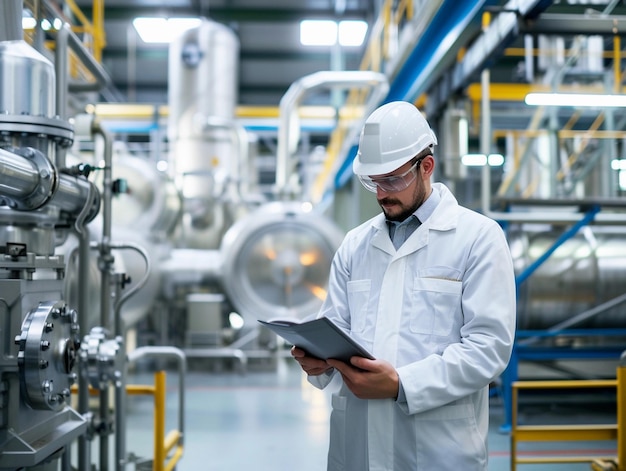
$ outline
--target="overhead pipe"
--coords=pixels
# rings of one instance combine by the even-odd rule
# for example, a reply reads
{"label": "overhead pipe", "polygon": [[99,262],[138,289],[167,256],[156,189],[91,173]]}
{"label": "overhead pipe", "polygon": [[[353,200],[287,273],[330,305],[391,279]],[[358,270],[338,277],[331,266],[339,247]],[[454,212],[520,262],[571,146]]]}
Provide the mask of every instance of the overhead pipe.
{"label": "overhead pipe", "polygon": [[[292,125],[297,119],[298,106],[305,95],[313,90],[320,88],[334,88],[339,87],[348,88],[368,86],[373,89],[363,110],[363,119],[382,101],[388,90],[388,84],[386,76],[381,73],[369,71],[321,71],[301,78],[292,84],[280,101],[279,112],[278,144],[276,170],[276,191],[279,196],[294,196],[297,189],[289,187],[289,178],[292,171],[293,163],[291,157],[294,140]],[[354,129],[357,133],[361,125],[355,125]]]}

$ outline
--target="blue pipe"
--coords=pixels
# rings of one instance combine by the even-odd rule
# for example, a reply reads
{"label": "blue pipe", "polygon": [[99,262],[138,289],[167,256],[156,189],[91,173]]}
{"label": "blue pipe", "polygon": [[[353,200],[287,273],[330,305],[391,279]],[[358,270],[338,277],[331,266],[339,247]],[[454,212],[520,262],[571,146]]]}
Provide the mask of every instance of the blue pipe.
{"label": "blue pipe", "polygon": [[[382,104],[392,101],[407,101],[414,102],[432,83],[438,79],[441,72],[436,71],[437,66],[445,67],[442,61],[448,51],[472,22],[480,20],[480,15],[484,6],[498,4],[497,0],[444,0],[433,19],[424,31],[417,44],[404,63],[390,86],[390,91]],[[335,189],[339,189],[352,178],[352,162],[356,155],[357,148],[356,144],[347,154],[344,161],[335,176]]]}

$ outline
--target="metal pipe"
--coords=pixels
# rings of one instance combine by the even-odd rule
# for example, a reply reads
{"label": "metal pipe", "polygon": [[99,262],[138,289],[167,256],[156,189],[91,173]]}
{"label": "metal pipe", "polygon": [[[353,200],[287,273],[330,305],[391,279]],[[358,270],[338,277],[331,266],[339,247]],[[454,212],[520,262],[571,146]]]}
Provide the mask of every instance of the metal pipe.
{"label": "metal pipe", "polygon": [[103,197],[102,200],[102,239],[99,245],[100,252],[98,265],[101,273],[101,326],[111,331],[111,268],[114,262],[114,258],[111,253],[112,202],[112,138],[107,131],[103,129],[99,122],[95,121],[92,126],[93,135],[100,135],[104,141]]}
{"label": "metal pipe", "polygon": [[46,205],[52,205],[59,208],[67,213],[75,215],[83,211],[86,201],[92,201],[92,206],[87,216],[87,221],[91,221],[96,216],[99,206],[99,200],[90,197],[93,184],[84,178],[63,174],[59,174],[57,170],[42,153],[33,149],[25,149],[26,157],[0,148],[0,196],[5,196],[9,200],[9,206],[23,210],[34,210]]}
{"label": "metal pipe", "polygon": [[124,337],[125,333],[121,321],[121,308],[124,303],[144,286],[148,279],[151,271],[151,264],[148,252],[142,247],[138,245],[129,243],[122,244],[111,244],[111,248],[116,249],[130,249],[134,250],[140,254],[146,263],[144,276],[131,288],[122,295],[116,296],[117,301],[114,306],[115,332],[116,336]]}
{"label": "metal pipe", "polygon": [[37,166],[35,162],[19,155],[0,149],[0,194],[6,196],[15,197],[19,198],[28,196],[35,192],[39,185],[40,177]]}
{"label": "metal pipe", "polygon": [[126,405],[127,401],[126,388],[126,365],[124,365],[124,371],[122,371],[120,377],[115,380],[115,422],[116,426],[115,435],[115,465],[114,469],[118,471],[125,471],[127,458],[126,455]]}
{"label": "metal pipe", "polygon": [[22,18],[23,2],[20,0],[3,0],[0,4],[0,41],[14,41],[23,40]]}
{"label": "metal pipe", "polygon": [[[279,119],[276,173],[276,190],[279,195],[288,195],[296,192],[288,187],[292,167],[291,159],[292,149],[297,142],[291,142],[294,138],[291,134],[294,119],[297,119],[297,108],[305,94],[315,89],[323,87],[342,87],[346,88],[368,86],[374,89],[363,109],[363,120],[372,109],[383,99],[388,90],[388,83],[385,74],[368,71],[322,71],[304,77],[293,83],[281,99],[279,107]],[[353,128],[359,130],[360,126],[356,124]]]}
{"label": "metal pipe", "polygon": [[97,426],[99,438],[99,452],[100,470],[109,470],[109,418],[110,414],[109,407],[109,392],[108,387],[105,386],[99,393],[99,417],[100,422]]}
{"label": "metal pipe", "polygon": [[[89,283],[90,237],[89,230],[85,223],[90,200],[85,204],[83,212],[79,215],[74,224],[74,229],[77,235],[79,244],[78,249],[78,321],[79,326],[88,326],[89,320],[89,300],[87,296]],[[78,379],[78,412],[83,416],[89,412],[89,377],[84,373],[82,368],[79,368]],[[78,440],[78,469],[85,470],[91,468],[91,450],[90,441],[84,433]],[[90,187],[90,192],[97,192],[95,187]]]}

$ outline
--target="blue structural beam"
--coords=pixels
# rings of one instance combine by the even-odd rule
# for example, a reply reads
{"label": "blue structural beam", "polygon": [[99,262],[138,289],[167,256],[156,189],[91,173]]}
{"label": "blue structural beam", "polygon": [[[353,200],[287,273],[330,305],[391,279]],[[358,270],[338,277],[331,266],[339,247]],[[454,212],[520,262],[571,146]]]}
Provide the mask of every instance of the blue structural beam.
{"label": "blue structural beam", "polygon": [[[530,346],[522,346],[518,344],[518,339],[522,336],[522,332],[517,332],[515,344],[510,362],[502,376],[502,392],[505,409],[505,422],[500,429],[505,432],[510,431],[512,420],[512,383],[518,379],[518,364],[520,359],[546,360],[551,359],[592,358],[613,358],[615,354],[614,348],[606,351],[598,351],[596,357],[587,349],[578,351],[559,349],[536,349]],[[601,209],[599,205],[593,205],[578,222],[565,231],[543,255],[539,257],[516,277],[516,287],[519,294],[519,286],[530,277],[560,246],[572,237],[583,227],[591,223]],[[553,336],[567,334],[567,330],[551,332],[545,332],[543,336]]]}
{"label": "blue structural beam", "polygon": [[562,234],[547,251],[515,278],[517,288],[537,270],[561,245],[575,235],[579,230],[581,228],[591,223],[600,210],[600,206],[595,205],[584,216],[583,218]]}

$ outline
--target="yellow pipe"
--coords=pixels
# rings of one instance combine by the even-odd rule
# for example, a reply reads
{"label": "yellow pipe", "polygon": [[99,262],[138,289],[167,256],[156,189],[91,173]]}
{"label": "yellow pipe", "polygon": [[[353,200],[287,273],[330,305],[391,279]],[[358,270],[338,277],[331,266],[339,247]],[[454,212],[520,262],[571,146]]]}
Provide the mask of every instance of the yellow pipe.
{"label": "yellow pipe", "polygon": [[626,365],[625,361],[626,357],[622,354],[622,359],[620,365],[617,369],[617,423],[618,427],[617,436],[617,462],[620,471],[626,470],[626,396]]}
{"label": "yellow pipe", "polygon": [[383,6],[383,25],[384,23],[383,32],[383,38],[382,57],[387,58],[389,57],[390,48],[389,43],[391,19],[392,14],[391,12],[392,4],[392,0],[387,0]]}
{"label": "yellow pipe", "polygon": [[[526,53],[526,48],[521,48],[511,47],[504,50],[504,55],[511,57],[523,57]],[[615,53],[610,51],[603,51],[602,55],[604,58],[608,58],[617,57],[622,58],[626,57],[626,51],[620,52],[615,57]],[[535,56],[538,56],[540,54],[545,54],[550,51],[546,49],[533,48],[531,53]],[[564,56],[568,57],[574,54],[574,50],[567,49],[563,51]]]}
{"label": "yellow pipe", "polygon": [[620,36],[615,35],[613,43],[613,59],[614,81],[614,92],[615,94],[619,93],[622,81],[621,76],[621,67],[620,69],[621,60],[620,56],[621,50],[621,40]]}
{"label": "yellow pipe", "polygon": [[[556,90],[547,85],[535,84],[518,84],[496,83],[489,84],[490,101],[524,101],[525,96],[529,93],[534,92],[548,92],[571,93],[589,93],[606,94],[606,90],[601,86],[587,86],[575,85],[571,86],[563,85],[559,86]],[[466,89],[468,98],[472,101],[480,101],[482,96],[480,83],[472,83]],[[626,87],[620,87],[620,93],[626,93]]]}
{"label": "yellow pipe", "polygon": [[126,393],[129,395],[151,395],[155,394],[155,387],[150,385],[126,385]]}
{"label": "yellow pipe", "polygon": [[153,471],[163,471],[165,460],[165,449],[164,445],[165,427],[165,394],[166,390],[165,371],[159,371],[155,373],[155,388],[156,388],[154,396],[155,413],[154,422],[154,452]]}

